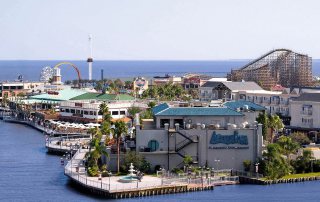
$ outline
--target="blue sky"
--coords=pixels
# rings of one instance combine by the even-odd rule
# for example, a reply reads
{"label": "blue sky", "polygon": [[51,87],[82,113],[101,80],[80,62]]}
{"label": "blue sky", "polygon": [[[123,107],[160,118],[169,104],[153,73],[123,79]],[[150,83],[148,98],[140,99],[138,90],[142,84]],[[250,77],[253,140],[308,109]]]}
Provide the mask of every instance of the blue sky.
{"label": "blue sky", "polygon": [[298,0],[160,0],[0,0],[0,59],[84,59],[88,57],[89,51],[87,38],[90,32],[93,36],[93,53],[95,59],[104,60],[208,60],[241,59],[255,58],[272,49],[279,48],[287,48],[299,52],[308,54],[314,58],[320,58],[320,28],[319,24],[320,14],[320,1],[314,0],[303,1]]}

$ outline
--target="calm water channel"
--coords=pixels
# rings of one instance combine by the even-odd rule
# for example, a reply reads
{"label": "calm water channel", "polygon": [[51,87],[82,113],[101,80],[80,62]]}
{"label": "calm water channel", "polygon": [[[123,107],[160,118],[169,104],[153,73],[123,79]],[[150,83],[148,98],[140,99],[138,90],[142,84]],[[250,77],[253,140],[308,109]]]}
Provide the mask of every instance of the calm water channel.
{"label": "calm water channel", "polygon": [[[1,173],[0,180],[0,201],[99,201],[106,200],[80,192],[68,183],[68,179],[63,174],[63,169],[60,165],[59,156],[51,155],[47,154],[44,145],[44,136],[40,133],[29,127],[21,125],[5,123],[0,120],[0,169]],[[120,201],[168,201],[172,202],[177,201],[248,201],[320,201],[320,182],[319,181],[291,184],[281,184],[269,186],[240,185],[232,186],[218,187],[211,191],[189,193],[181,194],[156,196],[143,198],[126,199]]]}

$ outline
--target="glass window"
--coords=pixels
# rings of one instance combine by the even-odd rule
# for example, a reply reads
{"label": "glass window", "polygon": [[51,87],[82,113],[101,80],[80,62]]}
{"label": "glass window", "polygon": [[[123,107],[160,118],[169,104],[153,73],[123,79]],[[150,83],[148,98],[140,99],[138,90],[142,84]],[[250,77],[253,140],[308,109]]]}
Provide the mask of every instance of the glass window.
{"label": "glass window", "polygon": [[118,111],[112,111],[112,115],[118,115]]}
{"label": "glass window", "polygon": [[70,113],[70,109],[66,108],[68,109],[65,109],[65,112]]}
{"label": "glass window", "polygon": [[88,115],[88,111],[84,111],[84,115]]}
{"label": "glass window", "polygon": [[71,113],[75,113],[75,110],[73,109],[70,110]]}
{"label": "glass window", "polygon": [[93,111],[90,111],[90,115],[93,115]]}
{"label": "glass window", "polygon": [[120,115],[125,115],[126,114],[125,111],[120,111]]}

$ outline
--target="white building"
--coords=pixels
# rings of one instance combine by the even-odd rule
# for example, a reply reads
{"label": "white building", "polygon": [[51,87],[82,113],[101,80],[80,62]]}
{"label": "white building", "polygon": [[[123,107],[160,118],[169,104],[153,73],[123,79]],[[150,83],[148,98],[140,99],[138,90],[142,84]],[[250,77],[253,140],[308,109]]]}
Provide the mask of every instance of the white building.
{"label": "white building", "polygon": [[[101,101],[85,101],[77,100],[71,101],[62,101],[60,104],[60,118],[61,120],[65,120],[79,122],[101,122],[103,117],[101,113],[100,112],[99,114]],[[134,106],[141,107],[146,107],[146,104],[145,106],[140,104],[141,103],[127,102],[111,102],[107,104],[111,117],[114,119],[119,119],[124,118],[128,116],[128,109]]]}

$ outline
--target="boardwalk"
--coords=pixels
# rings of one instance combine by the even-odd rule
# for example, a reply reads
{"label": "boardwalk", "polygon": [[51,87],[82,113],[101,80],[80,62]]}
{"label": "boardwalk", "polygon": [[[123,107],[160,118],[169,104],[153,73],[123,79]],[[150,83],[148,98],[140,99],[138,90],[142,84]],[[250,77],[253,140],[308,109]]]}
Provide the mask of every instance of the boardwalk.
{"label": "boardwalk", "polygon": [[222,179],[221,177],[209,178],[205,179],[205,178],[190,179],[186,178],[169,178],[171,179],[149,176],[144,176],[140,183],[137,181],[129,183],[124,183],[117,181],[121,178],[117,176],[107,177],[103,177],[100,179],[97,177],[88,177],[86,173],[83,160],[88,149],[79,149],[65,167],[65,174],[72,180],[81,186],[95,193],[109,197],[114,198],[129,197],[149,195],[160,194],[174,193],[192,191],[196,191],[212,189],[216,186],[234,184],[238,183],[238,177],[231,177]]}
{"label": "boardwalk", "polygon": [[90,137],[85,138],[77,136],[71,136],[65,137],[67,136],[63,137],[48,137],[46,140],[46,147],[48,150],[48,152],[53,152],[64,153],[69,151],[73,151],[75,153],[80,147],[84,148],[88,148],[89,143],[91,139]]}

